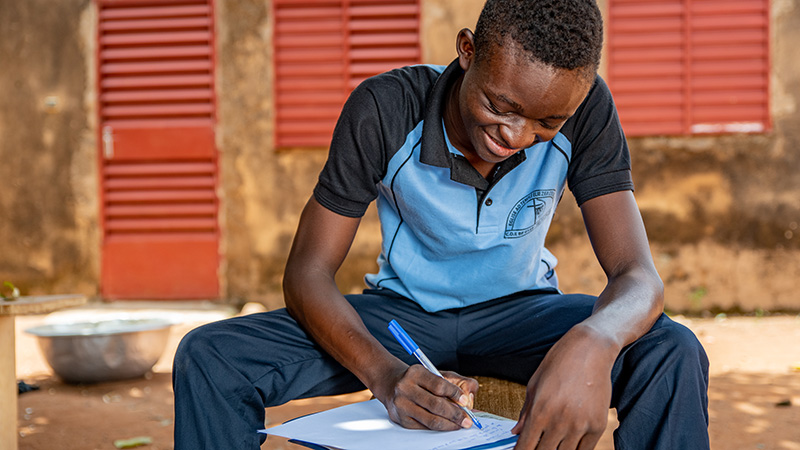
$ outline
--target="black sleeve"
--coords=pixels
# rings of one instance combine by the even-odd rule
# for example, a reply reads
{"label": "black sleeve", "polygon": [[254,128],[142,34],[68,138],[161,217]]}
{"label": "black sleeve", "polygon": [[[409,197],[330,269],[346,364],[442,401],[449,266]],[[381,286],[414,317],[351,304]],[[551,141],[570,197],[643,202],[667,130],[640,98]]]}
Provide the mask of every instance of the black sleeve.
{"label": "black sleeve", "polygon": [[372,91],[367,84],[363,83],[352,92],[344,106],[333,133],[328,159],[321,173],[314,191],[314,197],[321,205],[338,214],[349,217],[362,217],[370,202],[377,197],[377,185],[385,171],[385,154],[377,104]]}
{"label": "black sleeve", "polygon": [[587,97],[571,119],[571,125],[563,130],[573,144],[572,155],[567,174],[569,187],[579,205],[590,199],[609,193],[634,189],[631,173],[630,154],[611,94],[605,82],[598,75]]}
{"label": "black sleeve", "polygon": [[392,70],[365,80],[352,92],[344,106],[334,130],[328,158],[314,190],[315,199],[322,205],[335,213],[349,217],[362,217],[369,205],[378,195],[378,184],[385,175],[388,162],[396,151],[402,146],[408,134],[422,119],[429,90],[441,73],[426,66],[409,66]]}

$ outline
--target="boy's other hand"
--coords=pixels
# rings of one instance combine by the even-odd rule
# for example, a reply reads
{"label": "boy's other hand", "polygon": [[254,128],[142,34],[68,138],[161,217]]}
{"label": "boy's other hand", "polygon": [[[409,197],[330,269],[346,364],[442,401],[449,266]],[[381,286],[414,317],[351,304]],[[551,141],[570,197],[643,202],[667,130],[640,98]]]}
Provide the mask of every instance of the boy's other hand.
{"label": "boy's other hand", "polygon": [[593,450],[606,428],[612,388],[610,374],[614,359],[614,350],[599,337],[579,327],[574,327],[550,350],[528,384],[525,402],[518,422],[511,431],[520,436],[514,450]]}
{"label": "boy's other hand", "polygon": [[419,364],[415,364],[402,371],[396,372],[392,378],[393,388],[389,390],[388,398],[382,400],[389,414],[391,420],[406,428],[451,431],[472,426],[471,420],[455,403],[471,408],[478,388],[478,381],[452,372],[442,372],[443,378],[438,377]]}

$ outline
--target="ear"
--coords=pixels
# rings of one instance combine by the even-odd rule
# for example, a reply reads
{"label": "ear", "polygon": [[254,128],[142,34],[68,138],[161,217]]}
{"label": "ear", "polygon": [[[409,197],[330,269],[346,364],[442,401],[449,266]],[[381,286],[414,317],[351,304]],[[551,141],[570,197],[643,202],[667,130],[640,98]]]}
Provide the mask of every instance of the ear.
{"label": "ear", "polygon": [[469,68],[474,61],[475,54],[474,37],[473,32],[465,27],[464,29],[460,30],[457,36],[457,44],[456,48],[458,55],[460,67],[465,71]]}

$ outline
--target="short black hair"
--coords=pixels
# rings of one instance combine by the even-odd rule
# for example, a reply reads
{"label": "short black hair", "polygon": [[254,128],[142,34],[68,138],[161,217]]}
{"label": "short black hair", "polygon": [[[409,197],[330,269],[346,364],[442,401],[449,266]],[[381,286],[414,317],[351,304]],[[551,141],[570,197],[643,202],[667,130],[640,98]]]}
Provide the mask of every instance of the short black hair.
{"label": "short black hair", "polygon": [[532,59],[553,67],[570,70],[581,69],[582,75],[593,78],[599,66],[603,40],[603,19],[595,0],[487,0],[479,17],[474,34],[475,56],[477,60],[489,55],[484,55],[493,45],[503,45],[506,38],[510,38],[531,55]]}

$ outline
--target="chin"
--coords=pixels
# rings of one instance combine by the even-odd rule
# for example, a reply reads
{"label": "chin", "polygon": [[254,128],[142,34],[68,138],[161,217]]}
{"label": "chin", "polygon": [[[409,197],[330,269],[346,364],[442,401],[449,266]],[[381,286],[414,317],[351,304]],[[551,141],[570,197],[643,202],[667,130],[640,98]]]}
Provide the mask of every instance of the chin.
{"label": "chin", "polygon": [[504,156],[498,155],[489,151],[485,151],[478,155],[482,158],[481,159],[488,163],[499,163],[504,161],[513,155]]}

